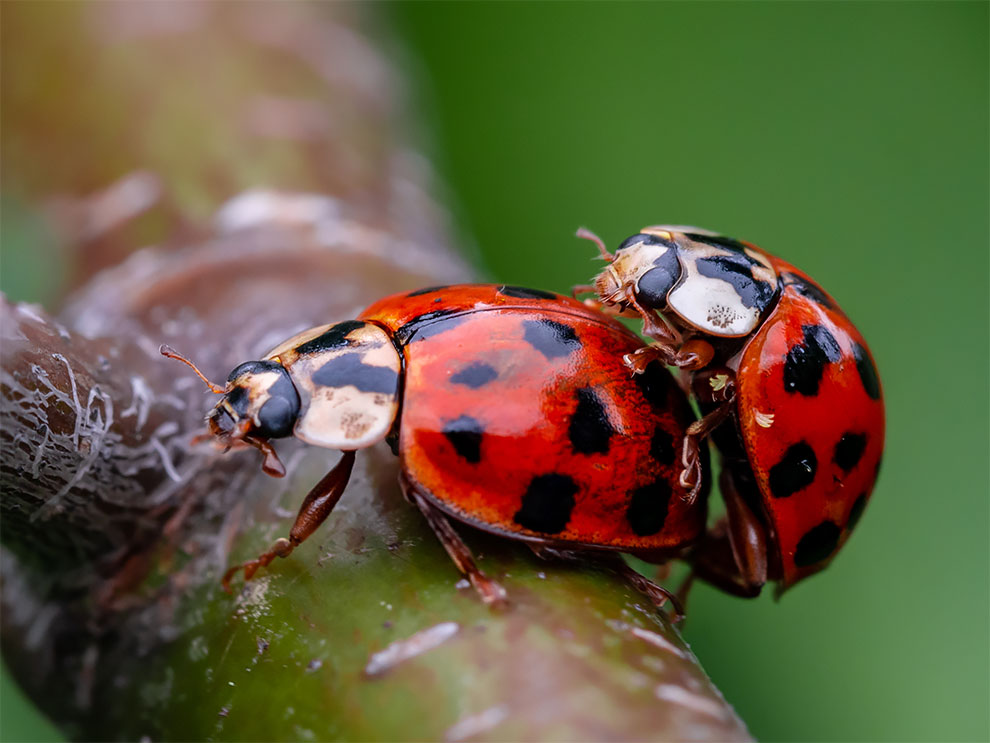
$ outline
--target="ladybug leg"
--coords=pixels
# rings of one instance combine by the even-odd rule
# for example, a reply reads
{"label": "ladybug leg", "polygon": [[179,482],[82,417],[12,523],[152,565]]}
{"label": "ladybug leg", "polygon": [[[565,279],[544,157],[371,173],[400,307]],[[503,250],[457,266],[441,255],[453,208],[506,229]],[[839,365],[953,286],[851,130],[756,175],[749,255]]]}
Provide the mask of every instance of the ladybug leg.
{"label": "ladybug leg", "polygon": [[263,471],[270,476],[283,478],[286,472],[284,467],[274,448],[268,440],[251,437],[247,437],[244,441],[251,446],[258,449],[264,456],[262,467]]}
{"label": "ladybug leg", "polygon": [[626,300],[639,314],[643,322],[642,333],[655,342],[625,356],[623,360],[627,367],[635,374],[642,373],[651,362],[657,360],[666,365],[691,370],[703,368],[711,361],[714,355],[714,350],[708,342],[697,339],[684,341],[680,334],[667,323],[657,313],[642,306],[636,298],[634,290],[627,289]]}
{"label": "ladybug leg", "polygon": [[610,552],[596,552],[592,554],[587,551],[561,550],[541,544],[529,543],[530,548],[541,559],[553,559],[589,563],[603,566],[615,572],[636,590],[644,595],[660,610],[669,599],[673,609],[671,620],[675,623],[682,621],[684,616],[682,603],[675,594],[650,580],[628,565],[619,554]]}
{"label": "ladybug leg", "polygon": [[654,311],[643,307],[637,299],[633,288],[630,284],[626,290],[626,301],[633,307],[643,320],[642,333],[674,353],[681,344],[682,340],[677,332]]}
{"label": "ladybug leg", "polygon": [[669,599],[672,608],[671,621],[676,624],[682,621],[685,615],[683,606],[678,596],[650,580],[628,565],[622,557],[616,554],[612,556],[605,562],[631,585],[635,589],[649,598],[658,609],[663,607]]}
{"label": "ladybug leg", "polygon": [[428,499],[402,474],[400,484],[406,498],[418,507],[425,517],[429,525],[448,554],[462,574],[468,579],[485,604],[493,606],[504,605],[507,601],[507,593],[501,585],[487,577],[476,564],[470,550],[451,525],[446,516],[430,503]]}
{"label": "ladybug leg", "polygon": [[739,493],[728,473],[723,473],[720,483],[726,507],[726,518],[712,529],[695,551],[691,559],[693,571],[698,577],[729,593],[743,597],[756,597],[768,579],[768,542],[766,529]]}
{"label": "ladybug leg", "polygon": [[701,451],[701,444],[713,431],[727,419],[734,409],[734,398],[731,398],[688,427],[682,445],[682,469],[679,479],[680,485],[689,491],[684,499],[689,503],[693,503],[697,499],[703,484],[703,479]]}
{"label": "ladybug leg", "polygon": [[330,472],[321,479],[306,496],[287,538],[281,538],[275,541],[271,548],[254,560],[232,567],[224,575],[221,582],[225,591],[231,592],[230,581],[239,570],[243,570],[245,580],[250,580],[259,569],[268,565],[277,557],[287,557],[300,544],[304,541],[325,521],[345,490],[351,473],[355,455],[355,451],[344,451],[339,461]]}

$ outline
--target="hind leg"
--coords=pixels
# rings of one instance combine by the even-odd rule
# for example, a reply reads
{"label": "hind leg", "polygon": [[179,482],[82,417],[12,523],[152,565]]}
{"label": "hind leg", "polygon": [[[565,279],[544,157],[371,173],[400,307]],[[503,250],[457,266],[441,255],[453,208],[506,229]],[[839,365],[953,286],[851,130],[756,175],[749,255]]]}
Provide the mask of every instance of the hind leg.
{"label": "hind leg", "polygon": [[538,544],[530,544],[531,550],[542,559],[553,559],[587,563],[604,566],[616,573],[635,589],[647,597],[658,608],[662,608],[669,600],[673,609],[671,620],[676,623],[684,618],[683,608],[679,599],[675,594],[647,578],[629,566],[619,554],[612,552],[595,552],[560,549]]}
{"label": "hind leg", "polygon": [[470,582],[485,604],[490,605],[499,605],[506,603],[507,597],[505,589],[499,584],[486,576],[476,564],[470,550],[453,528],[447,517],[434,506],[419,488],[403,474],[400,478],[400,484],[406,498],[420,509],[434,533],[459,570]]}
{"label": "hind leg", "polygon": [[243,570],[245,580],[250,580],[259,569],[267,566],[277,557],[287,557],[325,521],[344,492],[350,476],[355,456],[354,451],[344,451],[338,463],[306,496],[287,538],[279,538],[270,549],[253,560],[230,568],[224,575],[221,582],[225,591],[231,592],[230,581],[238,571]]}

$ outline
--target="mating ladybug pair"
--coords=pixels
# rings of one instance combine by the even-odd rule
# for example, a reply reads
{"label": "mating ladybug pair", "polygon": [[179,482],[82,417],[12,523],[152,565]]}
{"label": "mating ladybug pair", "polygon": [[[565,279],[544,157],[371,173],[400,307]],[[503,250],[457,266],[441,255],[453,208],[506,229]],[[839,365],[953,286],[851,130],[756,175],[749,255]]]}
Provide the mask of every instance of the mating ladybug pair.
{"label": "mating ladybug pair", "polygon": [[[251,445],[264,452],[266,473],[285,473],[269,440],[294,435],[308,443],[343,451],[340,461],[306,497],[288,537],[254,560],[228,570],[224,584],[241,568],[247,578],[277,557],[286,557],[326,519],[346,487],[356,450],[385,440],[401,460],[400,484],[406,497],[419,508],[453,560],[487,604],[504,601],[505,591],[481,571],[448,519],[528,543],[539,555],[592,556],[608,562],[659,604],[672,595],[624,565],[618,551],[656,562],[684,556],[697,576],[738,595],[755,596],[769,579],[783,588],[826,566],[857,523],[876,478],[883,445],[883,408],[876,368],[860,334],[826,293],[799,270],[751,245],[693,228],[649,227],[623,242],[613,256],[591,233],[608,265],[589,288],[597,298],[583,302],[551,293],[509,286],[471,285],[429,288],[380,300],[352,321],[314,328],[289,339],[264,357],[235,367],[223,388],[206,382],[223,396],[208,416],[209,433],[223,446]],[[709,435],[723,455],[724,520],[706,531]],[[667,365],[680,368],[705,417],[696,418]],[[649,346],[609,315],[640,316]],[[164,346],[163,354],[190,363]]]}

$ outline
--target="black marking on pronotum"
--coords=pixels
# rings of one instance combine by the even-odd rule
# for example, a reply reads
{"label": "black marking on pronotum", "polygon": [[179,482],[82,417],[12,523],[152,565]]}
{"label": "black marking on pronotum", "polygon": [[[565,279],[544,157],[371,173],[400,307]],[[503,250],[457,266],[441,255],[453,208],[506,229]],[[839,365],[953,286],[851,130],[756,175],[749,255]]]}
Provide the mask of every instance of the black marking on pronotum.
{"label": "black marking on pronotum", "polygon": [[522,498],[521,507],[514,516],[515,523],[533,531],[551,534],[559,533],[566,528],[575,504],[575,495],[579,489],[571,477],[557,473],[534,476]]}
{"label": "black marking on pronotum", "polygon": [[659,478],[653,482],[632,492],[630,503],[627,510],[626,517],[632,531],[639,536],[648,536],[656,534],[662,530],[667,516],[671,494],[670,484],[663,478]]}
{"label": "black marking on pronotum", "polygon": [[867,439],[866,435],[861,433],[847,432],[840,438],[835,447],[832,461],[847,474],[858,464],[865,450]]}
{"label": "black marking on pronotum", "polygon": [[363,321],[349,320],[333,325],[320,335],[296,347],[295,352],[301,355],[321,352],[352,344],[345,337],[353,331],[366,325]]}
{"label": "black marking on pronotum", "polygon": [[824,560],[833,554],[838,545],[841,530],[834,522],[826,520],[809,530],[799,541],[794,556],[795,565],[799,567],[808,567]]}
{"label": "black marking on pronotum", "polygon": [[658,309],[666,306],[668,294],[680,277],[681,273],[681,265],[675,248],[671,248],[653,262],[653,267],[646,271],[638,280],[636,286],[636,297],[646,307]]}
{"label": "black marking on pronotum", "polygon": [[242,418],[246,416],[249,402],[249,395],[246,387],[240,386],[235,386],[226,393],[226,398],[228,403],[238,417]]}
{"label": "black marking on pronotum", "polygon": [[478,361],[470,364],[454,374],[450,376],[450,381],[456,384],[464,385],[473,389],[477,389],[496,379],[498,374],[495,368],[486,363]]}
{"label": "black marking on pronotum", "polygon": [[849,514],[846,527],[849,531],[852,531],[858,523],[862,515],[867,503],[868,497],[866,493],[863,493],[857,498],[852,507]]}
{"label": "black marking on pronotum", "polygon": [[571,419],[568,432],[573,449],[579,454],[604,454],[608,452],[612,435],[616,433],[608,418],[606,407],[592,388],[582,388],[577,390],[578,405]]}
{"label": "black marking on pronotum", "polygon": [[698,258],[695,263],[700,274],[709,278],[717,279],[730,284],[738,295],[744,306],[751,309],[755,308],[762,312],[773,298],[776,290],[775,285],[755,278],[753,274],[753,266],[758,264],[745,253]]}
{"label": "black marking on pronotum", "polygon": [[650,454],[654,460],[663,465],[670,465],[674,463],[677,451],[675,446],[674,437],[668,432],[661,428],[657,428],[651,440]]}
{"label": "black marking on pronotum", "polygon": [[409,292],[406,296],[411,298],[445,290],[449,288],[449,285],[441,285],[439,286],[432,286],[423,288]]}
{"label": "black marking on pronotum", "polygon": [[458,418],[445,424],[443,430],[444,435],[454,448],[457,454],[470,463],[475,464],[481,461],[481,445],[484,431],[481,423],[470,416],[463,415]]}
{"label": "black marking on pronotum", "polygon": [[233,382],[239,377],[250,374],[258,374],[268,372],[284,372],[284,368],[278,362],[265,360],[243,362],[232,370],[228,376],[227,382]]}
{"label": "black marking on pronotum", "polygon": [[827,365],[838,361],[841,357],[841,350],[834,336],[823,326],[815,324],[802,326],[803,340],[789,349],[786,355],[783,373],[784,389],[789,393],[799,393],[805,396],[816,396]]}
{"label": "black marking on pronotum", "polygon": [[363,392],[372,392],[396,395],[399,379],[396,370],[388,367],[374,366],[363,363],[361,353],[356,351],[342,354],[331,359],[312,374],[314,384],[336,388],[352,386]]}
{"label": "black marking on pronotum", "polygon": [[580,347],[580,342],[573,328],[567,325],[549,319],[524,320],[524,339],[548,359],[563,357],[568,355]]}
{"label": "black marking on pronotum", "polygon": [[638,244],[655,245],[659,245],[671,248],[676,248],[676,242],[663,238],[658,235],[641,233],[638,233],[625,239],[618,247],[616,252],[629,248]]}
{"label": "black marking on pronotum", "polygon": [[652,361],[642,373],[634,376],[634,380],[649,404],[654,408],[660,410],[667,410],[667,402],[671,378],[665,367],[657,361]]}
{"label": "black marking on pronotum", "polygon": [[837,309],[836,305],[820,286],[806,278],[802,277],[790,272],[785,272],[780,275],[784,285],[792,287],[803,296],[808,298],[829,309]]}
{"label": "black marking on pronotum", "polygon": [[412,341],[421,341],[439,334],[455,327],[465,320],[466,315],[457,315],[461,310],[449,309],[443,309],[421,315],[401,326],[394,333],[394,339],[397,345],[402,346]]}
{"label": "black marking on pronotum", "polygon": [[730,237],[719,235],[707,235],[695,233],[684,233],[687,238],[694,242],[706,244],[711,246],[724,248],[736,252],[745,253],[746,246],[738,240]]}
{"label": "black marking on pronotum", "polygon": [[783,498],[788,497],[810,485],[814,480],[817,468],[817,459],[813,449],[807,442],[801,441],[788,448],[781,460],[769,470],[769,485],[772,497]]}
{"label": "black marking on pronotum", "polygon": [[879,399],[881,393],[879,380],[876,368],[868,352],[860,344],[853,342],[853,353],[855,360],[857,369],[864,388],[869,397],[873,399]]}
{"label": "black marking on pronotum", "polygon": [[501,285],[497,290],[499,294],[510,297],[524,299],[534,299],[555,300],[559,298],[559,295],[547,291],[510,285]]}

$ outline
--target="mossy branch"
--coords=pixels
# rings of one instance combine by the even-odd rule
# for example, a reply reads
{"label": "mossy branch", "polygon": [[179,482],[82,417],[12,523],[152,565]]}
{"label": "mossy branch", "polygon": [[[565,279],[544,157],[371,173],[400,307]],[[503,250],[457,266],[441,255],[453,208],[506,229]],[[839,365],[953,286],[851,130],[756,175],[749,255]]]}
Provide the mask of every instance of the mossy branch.
{"label": "mossy branch", "polygon": [[[400,498],[395,457],[381,447],[360,453],[348,491],[325,527],[288,560],[278,561],[232,598],[218,588],[226,564],[252,556],[286,530],[295,506],[335,459],[334,453],[280,441],[290,476],[280,481],[261,474],[256,452],[221,454],[208,445],[192,446],[211,396],[191,374],[156,354],[164,342],[195,359],[213,379],[304,327],[352,317],[370,300],[402,289],[466,279],[468,272],[444,239],[443,217],[428,197],[428,174],[395,142],[395,80],[380,55],[361,35],[353,5],[162,5],[184,21],[164,32],[143,5],[18,6],[5,11],[5,23],[44,51],[48,33],[60,36],[86,63],[92,101],[116,100],[143,117],[137,88],[157,88],[161,131],[179,132],[191,110],[212,135],[173,161],[159,139],[74,142],[70,166],[39,181],[15,160],[6,180],[19,178],[26,203],[51,203],[66,245],[94,259],[69,279],[78,289],[55,318],[34,305],[2,304],[0,473],[3,552],[3,646],[6,659],[31,696],[72,737],[82,739],[513,739],[738,740],[748,734],[668,622],[609,572],[539,561],[520,545],[461,529],[487,570],[509,589],[510,607],[492,612],[467,588],[417,512]],[[62,105],[58,119],[77,132],[101,132],[99,109],[44,99],[21,100],[24,117],[9,123],[27,151],[46,157],[29,112]],[[286,84],[284,74],[306,90],[304,100],[263,121],[298,138],[244,138],[244,114]],[[164,105],[190,59],[214,60],[221,45],[229,77],[191,88],[192,105],[179,112]],[[142,229],[157,230],[162,246],[128,255]],[[31,47],[4,49],[44,65]],[[107,160],[126,164],[125,175],[105,171]],[[117,184],[86,197],[86,183]],[[247,190],[259,179],[279,191]],[[314,110],[341,114],[327,119],[303,115]],[[202,158],[213,160],[212,177],[203,176]],[[48,146],[57,152],[65,135],[57,132]]]}

